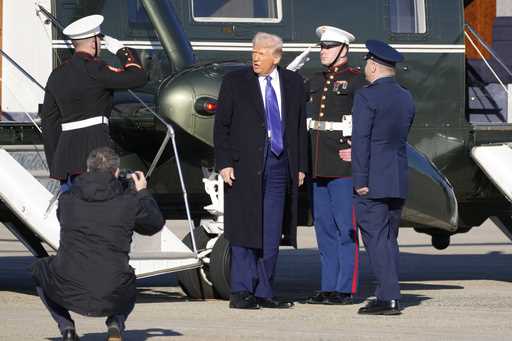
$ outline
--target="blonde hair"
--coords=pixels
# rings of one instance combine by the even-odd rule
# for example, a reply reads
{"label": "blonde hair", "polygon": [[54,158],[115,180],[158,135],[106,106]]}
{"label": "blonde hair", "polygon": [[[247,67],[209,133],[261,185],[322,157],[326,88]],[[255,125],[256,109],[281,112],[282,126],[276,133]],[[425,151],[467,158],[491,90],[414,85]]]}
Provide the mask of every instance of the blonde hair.
{"label": "blonde hair", "polygon": [[272,54],[275,56],[281,56],[283,51],[283,41],[279,36],[263,32],[257,32],[252,41],[253,47],[257,45],[261,45],[272,50]]}

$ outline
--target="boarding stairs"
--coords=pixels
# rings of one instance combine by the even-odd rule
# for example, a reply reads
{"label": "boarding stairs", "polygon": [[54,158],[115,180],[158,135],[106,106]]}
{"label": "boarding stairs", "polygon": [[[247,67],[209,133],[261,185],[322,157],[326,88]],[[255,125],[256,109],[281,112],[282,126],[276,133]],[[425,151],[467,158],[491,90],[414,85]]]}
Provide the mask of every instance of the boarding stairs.
{"label": "boarding stairs", "polygon": [[[493,47],[490,47],[470,25],[465,24],[465,39],[477,51],[481,58],[480,60],[468,60],[466,64],[467,68],[467,118],[472,127],[472,142],[471,157],[486,176],[502,194],[508,204],[512,206],[512,180],[510,169],[512,162],[512,55],[510,51],[512,47],[512,37],[508,34],[504,34],[505,30],[512,32],[512,27],[508,21],[505,25],[499,24],[495,27]],[[498,215],[490,218],[512,241],[512,216],[505,214]],[[483,51],[484,50],[489,57],[485,59]]]}

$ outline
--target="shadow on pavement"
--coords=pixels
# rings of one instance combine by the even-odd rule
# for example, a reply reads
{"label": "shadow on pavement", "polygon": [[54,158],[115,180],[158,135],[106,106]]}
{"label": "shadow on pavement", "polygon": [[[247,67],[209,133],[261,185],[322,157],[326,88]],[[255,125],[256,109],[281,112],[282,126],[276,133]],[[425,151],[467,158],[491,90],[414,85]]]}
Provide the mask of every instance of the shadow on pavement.
{"label": "shadow on pavement", "polygon": [[[429,283],[424,282],[449,281],[482,280],[512,282],[512,255],[494,251],[483,254],[447,254],[450,250],[426,254],[400,252],[400,277],[402,290],[428,291],[432,290],[463,289],[460,285]],[[304,299],[320,288],[320,259],[318,249],[311,248],[298,250],[286,249],[281,250],[277,268],[275,283],[276,295],[288,299]],[[36,258],[29,256],[8,256],[0,258],[0,291],[10,291],[25,294],[35,295],[34,287],[29,268]],[[188,300],[182,293],[178,286],[175,274],[168,274],[150,278],[142,279],[137,281],[139,292],[138,303],[167,302],[182,302]],[[358,297],[367,298],[373,294],[375,283],[366,252],[361,248],[360,256]]]}
{"label": "shadow on pavement", "polygon": [[[483,280],[512,282],[512,255],[499,252],[490,252],[486,254],[440,254],[418,254],[406,252],[400,252],[400,278],[402,291],[458,290],[465,289],[460,285],[428,283],[423,282],[448,281]],[[317,249],[288,250],[281,250],[275,282],[276,295],[283,298],[297,300],[304,300],[320,288],[320,257]],[[360,255],[358,301],[361,301],[373,295],[376,286],[375,279],[372,273],[366,252],[361,250]],[[419,302],[429,298],[424,296]],[[404,295],[405,300],[408,295]]]}
{"label": "shadow on pavement", "polygon": [[137,295],[137,303],[147,303],[170,302],[178,302],[193,301],[189,297],[180,292],[173,291],[169,291],[139,288]]}
{"label": "shadow on pavement", "polygon": [[[183,334],[172,330],[157,328],[149,328],[151,329],[139,330],[127,330],[123,335],[123,340],[130,341],[140,341],[149,340],[154,337],[175,336],[182,336]],[[92,341],[105,340],[106,336],[106,331],[99,333],[88,333],[80,336],[80,341]],[[62,339],[59,337],[55,338],[48,338],[47,340],[55,341],[59,341]]]}

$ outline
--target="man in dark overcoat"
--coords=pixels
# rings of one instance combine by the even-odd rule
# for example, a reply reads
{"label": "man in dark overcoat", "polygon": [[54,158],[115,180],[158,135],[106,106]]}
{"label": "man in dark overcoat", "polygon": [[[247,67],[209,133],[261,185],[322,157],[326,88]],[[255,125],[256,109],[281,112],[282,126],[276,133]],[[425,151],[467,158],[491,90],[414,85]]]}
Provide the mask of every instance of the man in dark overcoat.
{"label": "man in dark overcoat", "polygon": [[[113,105],[112,100],[114,90],[124,90],[143,86],[147,82],[148,78],[135,51],[125,47],[116,39],[102,35],[100,26],[104,18],[100,15],[91,15],[78,20],[65,27],[64,32],[72,41],[75,51],[72,58],[53,70],[47,82],[44,100],[39,113],[42,120],[43,138],[46,157],[50,170],[50,177],[61,181],[63,191],[67,190],[74,177],[86,171],[86,158],[93,149],[105,146],[114,146],[110,137],[108,124]],[[108,50],[119,58],[122,68],[114,68],[98,58],[100,51],[102,37]]]}
{"label": "man in dark overcoat", "polygon": [[400,293],[398,276],[399,270],[399,251],[397,239],[402,209],[406,199],[408,178],[407,137],[415,115],[415,107],[412,94],[395,80],[395,63],[403,61],[403,56],[392,47],[382,41],[370,40],[365,44],[369,51],[366,57],[365,75],[370,84],[356,93],[353,110],[352,159],[352,170],[355,193],[356,217],[370,261],[372,269],[378,283],[375,293],[376,299],[358,310],[360,314],[386,315],[400,315],[399,297]]}
{"label": "man in dark overcoat", "polygon": [[224,191],[224,233],[231,246],[231,287],[230,308],[290,308],[290,303],[277,301],[273,295],[272,284],[280,244],[296,246],[296,234],[298,199],[298,189],[303,183],[307,166],[307,136],[305,112],[306,98],[302,76],[278,66],[282,52],[282,41],[279,37],[264,33],[257,33],[253,40],[252,67],[232,72],[225,76],[221,88],[215,122],[214,137],[216,166],[225,182]]}
{"label": "man in dark overcoat", "polygon": [[135,276],[133,269],[129,265],[129,253],[133,232],[148,235],[155,234],[164,226],[165,222],[155,201],[146,188],[146,181],[142,172],[136,172],[131,176],[136,190],[125,190],[117,177],[119,173],[119,157],[112,149],[105,147],[92,151],[87,161],[88,171],[77,177],[71,189],[60,196],[57,214],[61,225],[60,244],[57,255],[39,260],[33,265],[33,276],[37,285],[37,291],[46,306],[57,323],[64,340],[78,340],[75,330],[75,325],[68,310],[87,316],[107,316],[108,340],[121,341],[125,321],[134,307],[136,296]]}

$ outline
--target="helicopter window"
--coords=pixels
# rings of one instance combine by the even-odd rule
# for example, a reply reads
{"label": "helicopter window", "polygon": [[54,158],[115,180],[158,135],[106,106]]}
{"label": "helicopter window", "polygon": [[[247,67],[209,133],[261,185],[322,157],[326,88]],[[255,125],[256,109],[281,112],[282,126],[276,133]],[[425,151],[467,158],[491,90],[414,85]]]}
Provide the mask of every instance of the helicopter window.
{"label": "helicopter window", "polygon": [[140,1],[141,0],[131,0],[127,2],[128,6],[128,20],[130,24],[149,25],[151,24],[149,19]]}
{"label": "helicopter window", "polygon": [[390,0],[390,15],[391,31],[394,33],[426,33],[426,21],[425,0]]}
{"label": "helicopter window", "polygon": [[282,0],[192,0],[193,17],[195,21],[204,22],[272,22],[270,23],[280,22],[282,18]]}

